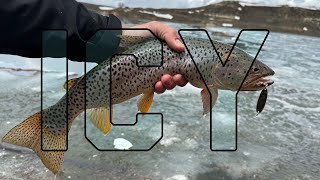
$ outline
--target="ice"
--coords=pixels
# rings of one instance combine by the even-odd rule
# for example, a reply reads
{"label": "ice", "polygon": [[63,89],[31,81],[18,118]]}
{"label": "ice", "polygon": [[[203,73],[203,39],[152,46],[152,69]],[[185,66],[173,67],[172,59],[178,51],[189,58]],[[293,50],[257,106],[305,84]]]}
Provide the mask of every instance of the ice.
{"label": "ice", "polygon": [[37,87],[32,87],[31,90],[37,92],[41,92],[41,86],[35,86]]}
{"label": "ice", "polygon": [[0,80],[5,81],[6,81],[17,79],[15,78],[17,77],[12,74],[8,72],[5,71],[1,71],[0,69]]}
{"label": "ice", "polygon": [[[179,179],[199,179],[213,177],[220,179],[317,179],[319,174],[320,116],[319,64],[318,53],[320,39],[316,37],[310,37],[272,32],[259,56],[262,61],[272,67],[276,73],[272,79],[276,82],[268,89],[269,95],[265,109],[259,116],[255,118],[255,107],[260,92],[241,92],[238,96],[238,122],[237,151],[225,152],[214,152],[210,150],[210,116],[202,117],[202,108],[200,90],[189,85],[182,88],[176,88],[163,94],[155,96],[150,112],[161,112],[163,116],[163,139],[149,151],[133,152],[126,152],[98,151],[88,142],[87,137],[100,140],[101,144],[106,144],[113,149],[115,143],[117,148],[131,150],[140,143],[148,145],[160,138],[160,125],[147,118],[139,119],[137,128],[114,126],[106,137],[93,126],[89,119],[85,127],[83,115],[79,115],[72,125],[69,136],[69,145],[61,171],[58,175],[58,179],[67,179],[69,175],[74,179],[103,179],[107,177],[111,179]],[[13,127],[30,115],[39,111],[40,104],[39,87],[39,74],[32,76],[26,76],[14,75],[5,71],[0,71],[0,81],[1,85],[0,94],[0,133],[2,137]],[[0,179],[52,179],[52,173],[47,170],[33,151],[18,147],[5,149],[0,143]],[[213,128],[214,142],[223,143],[234,140],[235,119],[234,92],[220,91],[217,107],[213,111]],[[58,93],[64,80],[58,65],[53,65],[47,73],[49,89],[46,104],[51,105],[57,102],[63,93]],[[5,57],[0,58],[0,66],[8,68],[13,68],[17,67],[31,69],[36,67],[27,65],[20,57],[10,56],[11,61]],[[224,32],[231,36],[223,41],[228,41],[240,31],[238,28],[208,28],[209,33],[216,32]],[[121,104],[122,110],[136,113],[136,100],[129,104]],[[74,66],[73,72],[81,74],[84,65],[80,63]],[[249,42],[245,50],[252,50],[253,42]],[[119,137],[126,138],[121,142],[114,142]],[[182,24],[171,24],[179,28]],[[116,118],[122,115],[115,112]],[[84,135],[84,128],[88,136]],[[58,78],[59,73],[63,78]]]}
{"label": "ice", "polygon": [[171,177],[166,179],[167,180],[188,180],[188,177],[184,175],[175,175]]}
{"label": "ice", "polygon": [[130,149],[132,146],[131,142],[130,142],[127,140],[123,138],[116,138],[114,141],[114,147],[115,149],[124,150]]}
{"label": "ice", "polygon": [[4,151],[1,152],[0,150],[0,159],[3,155],[4,156],[8,154]]}
{"label": "ice", "polygon": [[195,139],[187,138],[189,139],[186,139],[184,143],[186,146],[186,147],[190,148],[194,148],[197,147],[198,143]]}
{"label": "ice", "polygon": [[[66,79],[66,73],[65,72],[63,73],[59,73],[55,76],[58,78],[62,78]],[[68,71],[68,76],[74,76],[78,74],[76,72],[72,72]]]}
{"label": "ice", "polygon": [[29,58],[28,58],[17,56],[12,55],[0,54],[0,67],[3,68],[7,68],[7,69],[11,68],[30,69],[40,70],[40,62],[41,62],[39,58],[33,58],[35,59]]}
{"label": "ice", "polygon": [[165,138],[160,141],[160,144],[165,146],[169,146],[175,143],[176,142],[182,141],[180,140],[182,139],[175,137],[171,137],[169,138]]}
{"label": "ice", "polygon": [[233,24],[229,23],[222,23],[222,26],[225,27],[233,27]]}

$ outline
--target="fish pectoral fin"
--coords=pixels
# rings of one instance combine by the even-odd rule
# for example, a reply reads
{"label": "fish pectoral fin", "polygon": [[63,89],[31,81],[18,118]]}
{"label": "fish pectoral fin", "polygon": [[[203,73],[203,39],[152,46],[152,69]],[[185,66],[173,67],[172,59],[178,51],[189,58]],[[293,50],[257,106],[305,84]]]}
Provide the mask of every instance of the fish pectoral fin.
{"label": "fish pectoral fin", "polygon": [[[201,94],[203,106],[203,115],[204,115],[210,112],[210,95],[209,91],[206,89],[202,89]],[[209,89],[211,93],[212,96],[211,101],[212,105],[211,107],[213,107],[216,103],[218,95],[218,89],[214,87],[209,87]]]}
{"label": "fish pectoral fin", "polygon": [[153,101],[154,93],[152,90],[151,92],[140,95],[140,97],[139,97],[137,102],[138,110],[142,113],[147,113]]}
{"label": "fish pectoral fin", "polygon": [[80,78],[72,78],[74,79],[69,79],[68,81],[64,83],[63,88],[65,90],[66,90],[68,86],[68,90],[75,86],[78,81]]}
{"label": "fish pectoral fin", "polygon": [[111,111],[109,107],[98,107],[100,108],[96,108],[90,109],[89,116],[92,122],[104,135],[105,136],[108,134],[112,126],[110,116],[111,118]]}

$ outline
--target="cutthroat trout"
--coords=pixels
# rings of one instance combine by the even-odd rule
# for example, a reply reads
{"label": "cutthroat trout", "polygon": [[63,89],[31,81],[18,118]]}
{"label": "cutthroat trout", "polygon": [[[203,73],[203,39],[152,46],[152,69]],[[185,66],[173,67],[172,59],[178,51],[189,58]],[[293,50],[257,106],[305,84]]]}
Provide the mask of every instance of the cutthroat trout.
{"label": "cutthroat trout", "polygon": [[[140,112],[146,113],[151,105],[154,94],[154,86],[156,82],[160,80],[163,74],[182,74],[189,83],[198,88],[202,88],[201,94],[203,105],[203,114],[207,114],[210,110],[210,101],[209,90],[212,94],[212,107],[215,103],[218,95],[218,89],[237,91],[247,73],[247,69],[253,61],[253,57],[249,55],[241,49],[235,47],[227,62],[226,61],[229,52],[232,46],[214,41],[214,44],[222,60],[226,64],[223,66],[209,40],[194,38],[186,38],[187,46],[194,52],[190,54],[187,51],[182,53],[177,53],[173,51],[164,43],[163,48],[163,63],[161,67],[144,67],[138,66],[134,56],[115,56],[110,60],[106,60],[89,71],[86,75],[79,78],[70,80],[67,84],[69,88],[68,94],[61,98],[57,103],[50,107],[29,117],[11,130],[3,137],[3,141],[9,143],[30,148],[39,156],[46,167],[56,175],[59,170],[64,157],[64,152],[54,150],[65,149],[66,140],[66,136],[75,118],[86,109],[92,109],[91,114],[91,119],[94,125],[106,135],[109,131],[111,127],[110,120],[111,109],[110,104],[117,104],[139,95],[138,108]],[[131,39],[132,37],[122,37],[122,54],[133,54],[141,60],[149,64],[159,64],[159,51],[154,51],[159,48],[159,41],[151,38],[135,41]],[[274,75],[274,71],[266,65],[256,59],[240,90],[250,90],[254,91],[264,89],[267,85],[271,85],[273,81],[264,78],[267,76]],[[42,130],[42,149],[41,146],[41,128]],[[203,80],[207,83],[208,89],[207,89]],[[190,59],[192,54],[194,61]],[[44,149],[53,151],[41,151]]]}

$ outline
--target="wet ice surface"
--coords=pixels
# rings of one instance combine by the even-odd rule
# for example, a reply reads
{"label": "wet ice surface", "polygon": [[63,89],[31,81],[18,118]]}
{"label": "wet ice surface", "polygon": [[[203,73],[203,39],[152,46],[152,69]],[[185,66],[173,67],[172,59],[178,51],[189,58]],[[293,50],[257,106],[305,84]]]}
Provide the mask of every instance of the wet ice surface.
{"label": "wet ice surface", "polygon": [[[276,82],[268,89],[269,93],[267,104],[263,112],[256,117],[255,106],[260,92],[240,92],[238,98],[238,144],[237,151],[231,152],[210,152],[210,130],[209,117],[202,117],[202,106],[200,98],[200,90],[188,86],[176,89],[161,95],[156,95],[150,111],[163,113],[163,139],[149,151],[137,152],[105,152],[97,151],[86,139],[84,133],[84,114],[80,115],[74,122],[69,134],[69,148],[66,153],[63,165],[57,179],[141,179],[145,178],[162,179],[316,179],[320,174],[320,129],[320,88],[319,59],[320,39],[316,38],[276,33],[271,33],[258,58],[275,70],[276,74],[272,79]],[[27,117],[40,110],[40,73],[33,75],[17,74],[0,69],[0,137]],[[87,136],[103,149],[114,148],[114,139],[122,138],[132,143],[131,149],[148,148],[161,137],[161,124],[157,117],[144,117],[138,121],[135,127],[113,127],[109,135],[105,137],[87,121]],[[42,164],[38,157],[30,150],[1,143],[0,152],[0,179],[45,179],[54,177]],[[234,123],[226,112],[232,110],[233,99],[230,92],[221,92],[217,104],[217,114],[213,115],[224,128],[216,129],[220,134],[218,143],[229,142],[233,140]],[[65,80],[63,73],[58,71],[46,72],[46,76],[51,80],[47,85],[50,91],[46,92],[45,105],[54,104],[63,94],[61,87]],[[136,112],[136,98],[115,107],[115,123],[132,123]],[[27,65],[23,59],[13,56],[6,56],[2,55],[0,61],[1,67],[19,67],[27,69],[37,69],[40,60],[29,60]],[[211,28],[209,33],[215,35],[212,38],[232,43],[239,30],[222,28]],[[241,43],[241,47],[250,52],[255,45],[250,39]],[[185,25],[174,25],[179,28]]]}

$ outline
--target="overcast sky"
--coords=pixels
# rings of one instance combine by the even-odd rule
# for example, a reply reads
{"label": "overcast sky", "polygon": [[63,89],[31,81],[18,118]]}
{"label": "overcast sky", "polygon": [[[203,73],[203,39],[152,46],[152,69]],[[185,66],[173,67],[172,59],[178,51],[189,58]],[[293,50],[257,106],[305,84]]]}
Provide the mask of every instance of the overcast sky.
{"label": "overcast sky", "polygon": [[[187,8],[203,6],[207,5],[211,3],[215,3],[223,1],[224,0],[168,0],[113,0],[79,0],[77,1],[101,5],[104,5],[118,7],[119,3],[124,3],[126,6],[131,7],[141,7],[145,8],[149,7],[156,8]],[[294,7],[302,7],[314,9],[314,8],[319,9],[320,9],[320,5],[319,0],[240,0],[241,2],[245,2],[246,4],[255,5],[271,6],[288,5]],[[228,0],[231,1],[233,0]]]}

